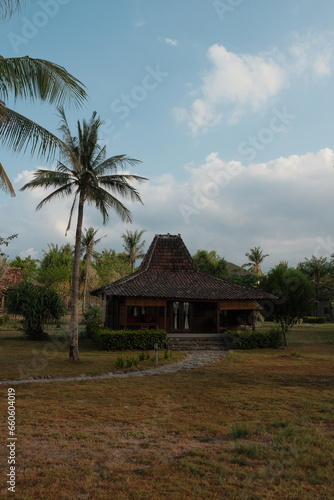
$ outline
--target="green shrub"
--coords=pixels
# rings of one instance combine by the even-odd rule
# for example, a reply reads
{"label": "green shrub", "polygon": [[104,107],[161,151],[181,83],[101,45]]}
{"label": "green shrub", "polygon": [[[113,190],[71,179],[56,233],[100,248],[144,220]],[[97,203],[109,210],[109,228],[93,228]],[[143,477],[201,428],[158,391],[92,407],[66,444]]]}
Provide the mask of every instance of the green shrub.
{"label": "green shrub", "polygon": [[144,330],[121,330],[115,331],[95,326],[91,328],[91,334],[93,339],[99,346],[103,350],[150,350],[154,348],[154,344],[158,344],[158,348],[165,348],[167,340],[167,335],[165,330],[160,329],[154,330],[150,329]]}
{"label": "green shrub", "polygon": [[138,358],[134,357],[129,357],[131,358],[126,358],[126,366],[127,368],[131,368],[133,366],[137,367],[139,362]]}
{"label": "green shrub", "polygon": [[227,349],[238,349],[242,350],[249,349],[274,348],[280,347],[283,343],[283,338],[281,329],[276,327],[277,328],[272,328],[269,332],[251,331],[228,331],[223,335],[223,339],[225,343]]}
{"label": "green shrub", "polygon": [[316,324],[321,323],[326,323],[327,319],[326,317],[325,317],[307,316],[303,318],[303,322],[306,323]]}
{"label": "green shrub", "polygon": [[99,306],[95,305],[92,305],[84,312],[83,317],[86,331],[86,335],[88,338],[92,337],[93,333],[93,328],[97,326],[101,325],[101,312]]}
{"label": "green shrub", "polygon": [[9,321],[9,316],[7,315],[2,315],[4,316],[0,316],[0,326],[2,326],[7,325],[7,324]]}
{"label": "green shrub", "polygon": [[115,364],[115,367],[118,369],[123,369],[124,367],[124,361],[123,357],[117,357]]}

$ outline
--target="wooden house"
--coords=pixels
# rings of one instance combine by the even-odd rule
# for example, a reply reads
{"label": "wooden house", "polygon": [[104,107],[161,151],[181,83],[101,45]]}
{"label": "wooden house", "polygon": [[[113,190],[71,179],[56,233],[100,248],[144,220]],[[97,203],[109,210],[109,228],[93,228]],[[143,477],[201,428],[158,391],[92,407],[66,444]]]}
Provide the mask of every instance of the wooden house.
{"label": "wooden house", "polygon": [[180,235],[167,234],[155,236],[138,270],[133,273],[91,293],[100,298],[104,326],[113,329],[130,329],[163,328],[170,334],[219,334],[225,330],[243,328],[247,325],[254,327],[255,315],[259,301],[275,299],[272,295],[253,287],[245,286],[211,276],[198,270]]}

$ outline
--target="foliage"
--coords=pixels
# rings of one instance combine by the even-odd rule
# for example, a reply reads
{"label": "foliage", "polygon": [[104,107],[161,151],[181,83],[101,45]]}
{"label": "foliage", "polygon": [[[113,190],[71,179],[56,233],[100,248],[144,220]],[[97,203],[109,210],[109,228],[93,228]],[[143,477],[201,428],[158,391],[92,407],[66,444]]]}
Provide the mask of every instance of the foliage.
{"label": "foliage", "polygon": [[91,305],[87,308],[83,314],[84,322],[86,330],[88,337],[92,336],[94,332],[94,327],[97,327],[101,325],[101,314],[100,307],[96,305]]}
{"label": "foliage", "polygon": [[146,241],[140,241],[143,234],[146,230],[137,231],[139,230],[132,231],[126,230],[126,233],[121,235],[124,241],[123,246],[125,250],[125,254],[127,255],[131,268],[131,272],[133,273],[136,260],[144,257],[146,255],[143,251]]}
{"label": "foliage", "polygon": [[165,348],[167,341],[167,335],[165,330],[160,329],[154,330],[150,329],[144,330],[124,330],[114,331],[102,328],[95,327],[92,329],[93,333],[93,338],[102,350],[148,350],[153,349],[155,343],[157,343],[160,348]]}
{"label": "foliage", "polygon": [[260,264],[264,261],[263,260],[270,254],[263,254],[263,250],[259,247],[256,247],[249,250],[251,251],[245,254],[248,258],[249,262],[243,265],[245,266],[242,267],[247,267],[255,274],[259,276],[263,275]]}
{"label": "foliage", "polygon": [[20,268],[22,270],[22,274],[25,280],[28,281],[35,281],[37,277],[38,265],[38,260],[34,259],[29,255],[28,257],[22,258],[18,256],[14,257],[16,258],[9,262],[11,266],[14,267]]}
{"label": "foliage", "polygon": [[308,316],[304,316],[303,321],[305,323],[317,324],[321,324],[326,323],[327,319],[326,317],[322,317]]}
{"label": "foliage", "polygon": [[84,120],[77,123],[77,136],[72,136],[64,110],[59,108],[61,121],[59,129],[63,135],[62,148],[62,156],[55,170],[49,170],[39,169],[34,173],[33,180],[24,185],[21,189],[52,188],[55,190],[48,195],[37,205],[37,210],[41,209],[45,204],[57,198],[71,196],[73,200],[66,233],[70,230],[73,212],[77,210],[74,252],[74,258],[71,283],[71,306],[70,345],[69,356],[71,360],[79,360],[78,333],[79,311],[79,294],[80,262],[84,209],[85,205],[93,205],[101,212],[104,225],[109,221],[109,210],[114,210],[122,220],[128,222],[132,221],[131,213],[118,198],[119,197],[135,202],[142,202],[138,192],[130,183],[136,181],[140,182],[147,179],[139,176],[118,171],[119,168],[123,169],[127,166],[136,165],[138,160],[122,155],[106,158],[106,147],[100,145],[99,132],[102,122],[94,111],[89,121]]}
{"label": "foliage", "polygon": [[206,273],[219,278],[223,278],[223,279],[228,277],[228,272],[227,263],[225,259],[219,256],[215,250],[208,251],[204,250],[197,250],[197,252],[193,255],[193,259],[195,264],[199,270]]}
{"label": "foliage", "polygon": [[228,349],[239,349],[243,350],[248,349],[273,349],[277,348],[281,346],[283,342],[282,332],[280,328],[273,328],[269,331],[228,331],[223,334],[223,339]]}
{"label": "foliage", "polygon": [[286,333],[296,324],[297,319],[309,313],[314,296],[314,291],[312,286],[305,275],[299,270],[292,268],[286,268],[286,266],[279,265],[270,270],[263,282],[262,286],[264,290],[270,292],[278,298],[265,305],[269,309],[263,312],[268,316],[270,314],[274,320],[280,323],[284,338],[285,345],[287,345]]}
{"label": "foliage", "polygon": [[[5,246],[7,247],[10,241],[18,237],[18,234],[14,234],[12,235],[11,235],[6,238],[0,237],[0,247],[3,246]],[[3,258],[7,256],[2,252],[1,247],[0,249],[0,257],[1,259],[1,257]]]}
{"label": "foliage", "polygon": [[9,314],[19,315],[23,317],[23,330],[31,340],[38,340],[43,339],[47,336],[44,330],[44,326],[51,320],[58,320],[64,315],[65,311],[62,300],[59,294],[49,287],[43,286],[38,286],[28,282],[23,282],[8,290],[6,294],[5,306]]}
{"label": "foliage", "polygon": [[131,268],[128,261],[126,254],[122,253],[117,253],[112,249],[103,249],[101,253],[95,255],[92,265],[95,270],[97,274],[98,282],[98,286],[102,287],[127,275],[131,273]]}
{"label": "foliage", "polygon": [[88,288],[91,284],[92,272],[92,263],[91,265],[92,257],[97,254],[94,250],[95,245],[100,242],[103,237],[96,239],[96,235],[99,229],[94,229],[92,226],[87,229],[85,227],[84,233],[82,236],[81,244],[82,248],[82,253],[84,253],[84,269],[85,275],[84,284],[83,301],[82,308],[84,313],[87,304],[89,307],[89,294],[87,299]]}
{"label": "foliage", "polygon": [[314,311],[315,315],[318,315],[318,305],[321,301],[334,300],[334,262],[328,262],[325,257],[316,258],[313,254],[310,259],[306,259],[302,262],[298,264],[297,268],[305,274],[305,275],[312,284],[314,289],[315,306]]}

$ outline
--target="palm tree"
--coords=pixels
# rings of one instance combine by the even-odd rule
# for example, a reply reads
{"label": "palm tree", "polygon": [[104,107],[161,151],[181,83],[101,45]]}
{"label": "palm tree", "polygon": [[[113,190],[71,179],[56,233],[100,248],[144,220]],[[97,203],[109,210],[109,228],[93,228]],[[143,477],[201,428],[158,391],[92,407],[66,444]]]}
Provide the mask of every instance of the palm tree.
{"label": "palm tree", "polygon": [[86,307],[86,301],[89,278],[91,273],[91,260],[94,253],[94,249],[95,245],[101,241],[103,237],[95,239],[98,229],[94,229],[92,226],[85,230],[85,234],[82,235],[81,243],[82,247],[82,251],[84,252],[84,258],[86,263],[85,270],[85,277],[83,299],[82,310],[85,311]]}
{"label": "palm tree", "polygon": [[123,221],[132,222],[131,213],[116,196],[136,201],[142,202],[139,193],[129,182],[136,181],[143,181],[148,179],[133,174],[119,173],[116,169],[136,165],[139,161],[124,155],[115,156],[106,159],[106,148],[99,145],[99,129],[102,123],[95,111],[90,120],[77,123],[77,137],[72,137],[64,110],[59,108],[61,123],[59,129],[63,134],[62,161],[59,161],[55,170],[38,169],[34,174],[33,180],[24,185],[20,190],[40,188],[56,188],[39,203],[36,210],[40,209],[48,202],[59,197],[70,196],[74,198],[72,204],[66,234],[70,228],[74,211],[77,207],[77,218],[74,251],[74,259],[71,290],[70,352],[69,356],[71,360],[79,360],[78,337],[78,303],[80,262],[82,231],[85,204],[93,205],[101,212],[104,225],[109,219],[109,210],[113,209]]}
{"label": "palm tree", "polygon": [[249,262],[243,265],[243,267],[248,267],[250,271],[259,276],[263,275],[260,264],[264,261],[263,260],[270,254],[263,254],[263,250],[259,247],[254,247],[256,248],[250,249],[250,252],[245,254],[248,258]]}
{"label": "palm tree", "polygon": [[122,235],[124,242],[124,246],[125,252],[128,256],[131,267],[131,272],[135,271],[134,270],[135,261],[139,258],[144,257],[145,253],[143,253],[143,249],[145,245],[146,241],[140,241],[145,230],[137,231],[139,230],[132,231],[126,230],[126,233]]}
{"label": "palm tree", "polygon": [[[15,111],[7,107],[5,102],[11,94],[15,100],[20,99],[35,101],[40,100],[45,101],[51,104],[64,105],[69,101],[79,104],[87,97],[81,82],[67,72],[63,67],[48,61],[40,59],[35,59],[28,57],[5,58],[0,55],[0,143],[15,152],[25,151],[29,147],[32,154],[37,153],[41,157],[52,158],[60,145],[58,138],[41,126]],[[24,5],[24,0],[0,0],[0,19],[9,18]],[[0,162],[0,187],[14,196],[14,190],[3,167]]]}

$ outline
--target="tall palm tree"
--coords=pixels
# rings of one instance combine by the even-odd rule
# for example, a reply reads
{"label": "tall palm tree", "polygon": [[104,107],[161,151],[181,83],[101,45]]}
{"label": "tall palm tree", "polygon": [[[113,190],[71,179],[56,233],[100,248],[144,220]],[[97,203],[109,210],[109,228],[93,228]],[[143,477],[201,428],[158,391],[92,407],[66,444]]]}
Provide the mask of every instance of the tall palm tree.
{"label": "tall palm tree", "polygon": [[[20,99],[35,101],[40,100],[58,105],[65,105],[69,101],[79,104],[87,97],[81,82],[67,72],[63,67],[48,61],[40,59],[34,59],[27,56],[23,57],[7,58],[0,56],[0,143],[15,152],[25,151],[28,147],[33,155],[36,151],[40,157],[52,158],[60,145],[58,138],[41,126],[15,111],[7,107],[5,102],[11,94],[15,100]],[[0,0],[0,20],[9,18],[25,4],[24,0]],[[9,179],[3,167],[0,162],[0,187],[14,196],[14,191]]]}
{"label": "tall palm tree", "polygon": [[248,258],[249,262],[243,265],[243,267],[248,267],[250,271],[259,276],[263,275],[260,264],[264,261],[263,260],[270,254],[263,254],[263,250],[259,247],[254,247],[256,248],[250,249],[250,252],[245,254]]}
{"label": "tall palm tree", "polygon": [[24,185],[20,190],[40,188],[56,188],[39,203],[36,209],[40,209],[48,202],[59,197],[70,196],[74,198],[72,203],[66,234],[70,227],[74,211],[77,207],[77,218],[75,238],[73,271],[72,275],[71,296],[70,347],[69,357],[73,360],[79,360],[78,337],[78,302],[81,244],[84,209],[86,204],[93,205],[101,212],[104,224],[109,221],[109,210],[115,210],[119,217],[126,222],[132,222],[131,213],[116,196],[136,201],[142,202],[139,193],[129,182],[136,181],[140,182],[148,179],[136,175],[125,173],[119,173],[118,169],[130,165],[136,165],[139,161],[124,155],[114,156],[106,159],[106,147],[101,147],[99,143],[99,129],[102,123],[95,111],[90,120],[77,123],[77,137],[72,137],[64,110],[59,108],[61,120],[59,129],[63,136],[62,159],[58,164],[55,170],[38,169],[34,174],[33,180]]}
{"label": "tall palm tree", "polygon": [[134,270],[135,262],[138,258],[144,257],[145,253],[143,253],[143,249],[145,245],[146,241],[140,241],[145,230],[137,231],[139,230],[132,231],[126,230],[126,233],[122,235],[124,242],[124,246],[125,252],[128,256],[131,267],[131,272],[135,271]]}
{"label": "tall palm tree", "polygon": [[81,243],[85,261],[86,266],[85,267],[85,275],[84,288],[82,309],[84,313],[86,307],[86,302],[89,279],[91,272],[91,260],[94,253],[94,249],[95,245],[101,241],[103,237],[95,239],[98,229],[94,229],[92,226],[85,230],[85,234],[82,235]]}

